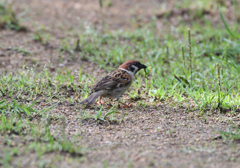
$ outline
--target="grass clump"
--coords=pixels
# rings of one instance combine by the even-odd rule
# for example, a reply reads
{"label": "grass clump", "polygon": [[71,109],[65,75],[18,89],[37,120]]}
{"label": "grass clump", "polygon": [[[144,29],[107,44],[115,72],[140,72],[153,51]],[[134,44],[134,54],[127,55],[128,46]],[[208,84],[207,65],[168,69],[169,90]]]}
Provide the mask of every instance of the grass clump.
{"label": "grass clump", "polygon": [[25,127],[22,121],[17,119],[18,118],[10,117],[12,118],[8,118],[4,115],[1,115],[0,118],[1,122],[0,127],[0,134],[4,135],[5,134],[17,134],[17,135],[21,134],[21,133]]}
{"label": "grass clump", "polygon": [[50,131],[50,129],[48,125],[42,125],[42,131],[36,130],[39,128],[35,127],[29,132],[28,131],[28,135],[31,135],[34,140],[28,147],[31,149],[32,149],[38,153],[39,157],[46,153],[58,152],[63,154],[65,153],[69,153],[71,156],[76,157],[74,156],[79,157],[83,156],[83,148],[76,145],[70,140],[69,140],[63,132],[63,135],[58,137],[59,136],[54,136]]}
{"label": "grass clump", "polygon": [[220,133],[222,138],[225,140],[230,139],[228,140],[240,141],[240,132],[239,128],[235,125],[234,124],[235,132],[226,131],[220,130],[219,133]]}
{"label": "grass clump", "polygon": [[20,25],[19,21],[16,16],[16,15],[12,9],[12,7],[5,4],[6,3],[1,2],[0,5],[0,29],[11,29],[17,31],[24,31],[28,30],[24,26]]}

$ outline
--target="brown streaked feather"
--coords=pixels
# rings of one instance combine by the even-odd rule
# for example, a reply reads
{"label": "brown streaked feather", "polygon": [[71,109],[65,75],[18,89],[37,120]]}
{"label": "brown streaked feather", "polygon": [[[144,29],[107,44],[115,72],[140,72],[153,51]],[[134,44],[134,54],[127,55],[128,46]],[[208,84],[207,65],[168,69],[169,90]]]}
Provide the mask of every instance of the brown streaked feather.
{"label": "brown streaked feather", "polygon": [[122,87],[124,87],[130,84],[131,82],[131,77],[126,71],[119,69],[109,74],[105,77],[103,78],[98,82],[96,84],[93,88],[93,92],[96,92],[100,90],[110,90]]}

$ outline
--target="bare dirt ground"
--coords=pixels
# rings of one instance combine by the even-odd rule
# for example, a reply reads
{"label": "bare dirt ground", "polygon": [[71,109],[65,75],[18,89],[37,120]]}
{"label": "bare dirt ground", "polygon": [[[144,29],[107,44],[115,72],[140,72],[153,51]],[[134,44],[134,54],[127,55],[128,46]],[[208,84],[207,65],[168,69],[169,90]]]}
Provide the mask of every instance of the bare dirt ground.
{"label": "bare dirt ground", "polygon": [[[160,103],[156,106],[138,107],[127,109],[119,109],[120,112],[126,113],[123,123],[99,123],[90,118],[82,120],[78,118],[79,114],[72,107],[67,104],[61,104],[53,110],[53,114],[64,116],[66,123],[65,131],[68,136],[78,135],[80,140],[74,143],[85,146],[88,150],[85,153],[81,163],[75,162],[76,157],[71,161],[53,161],[54,153],[44,155],[45,160],[51,159],[55,166],[64,167],[179,167],[239,167],[240,161],[239,143],[224,141],[219,137],[218,130],[232,129],[231,122],[239,126],[239,116],[231,117],[225,114],[219,114],[213,111],[206,118],[196,115],[195,112],[185,112],[185,109],[169,107]],[[50,66],[49,71],[55,71],[63,67],[78,72],[80,66],[92,76],[97,76],[100,71],[105,72],[98,68],[96,64],[78,59],[74,59],[66,53],[62,62],[60,60],[59,51],[61,39],[68,37],[73,39],[72,44],[73,46],[76,34],[68,32],[78,27],[80,23],[90,24],[98,28],[100,27],[100,9],[98,1],[90,0],[73,0],[69,1],[65,0],[18,0],[13,2],[13,8],[19,16],[22,23],[28,30],[25,32],[17,32],[9,30],[1,30],[0,41],[1,46],[0,55],[0,70],[7,72],[12,71],[13,73],[24,64],[30,67],[34,64],[40,72],[47,63]],[[171,10],[174,1],[164,2],[166,1],[156,0],[147,1],[141,0],[124,0],[122,1],[112,1],[111,5],[103,9],[105,21],[109,28],[114,30],[119,29],[132,29],[146,23],[150,22],[153,15],[158,17],[158,26],[164,26],[160,21],[164,22],[161,17],[164,10],[159,11],[165,4],[165,8]],[[32,36],[42,24],[46,32],[50,33],[50,38],[48,44],[42,44],[33,40]],[[36,154],[28,155],[17,157],[13,164],[23,158],[21,167],[37,167],[35,163],[38,161]],[[24,54],[14,49],[16,47],[23,48],[31,53],[30,55]],[[217,23],[219,18],[212,13],[207,13],[208,17]],[[176,25],[174,18],[174,14],[178,14],[178,11],[174,11],[169,19],[169,22]],[[94,110],[86,110],[90,113],[95,113]],[[55,127],[54,121],[51,125],[53,130]],[[188,14],[183,14],[186,19]]]}

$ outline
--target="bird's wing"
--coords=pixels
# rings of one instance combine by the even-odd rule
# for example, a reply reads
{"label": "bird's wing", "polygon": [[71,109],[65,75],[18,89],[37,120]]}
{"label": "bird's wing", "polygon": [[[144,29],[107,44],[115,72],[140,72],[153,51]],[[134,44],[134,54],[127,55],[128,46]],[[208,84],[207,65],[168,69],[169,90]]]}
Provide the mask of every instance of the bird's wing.
{"label": "bird's wing", "polygon": [[109,74],[96,83],[96,84],[93,88],[93,92],[96,92],[100,90],[110,90],[122,87],[124,87],[130,84],[131,82],[131,77],[127,72],[120,69],[117,70]]}

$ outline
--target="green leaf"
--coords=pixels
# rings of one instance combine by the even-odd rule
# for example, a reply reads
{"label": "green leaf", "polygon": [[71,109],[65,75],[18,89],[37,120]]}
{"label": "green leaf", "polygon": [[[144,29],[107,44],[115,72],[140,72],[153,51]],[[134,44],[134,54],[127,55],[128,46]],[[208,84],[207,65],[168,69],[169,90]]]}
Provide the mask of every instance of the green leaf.
{"label": "green leaf", "polygon": [[[221,105],[223,101],[231,90],[235,87],[233,86],[237,86],[235,85],[234,84],[222,98],[220,101],[220,103]],[[235,79],[234,82],[236,79],[235,77]]]}
{"label": "green leaf", "polygon": [[47,108],[45,108],[36,114],[36,115],[45,113],[46,112],[50,110],[55,106],[59,103],[57,103]]}
{"label": "green leaf", "polygon": [[96,116],[96,119],[100,119],[102,114],[102,110],[103,108],[102,105]]}
{"label": "green leaf", "polygon": [[116,104],[110,108],[108,112],[104,115],[104,119],[108,116],[112,114],[117,113],[117,110],[114,109],[116,105]]}

